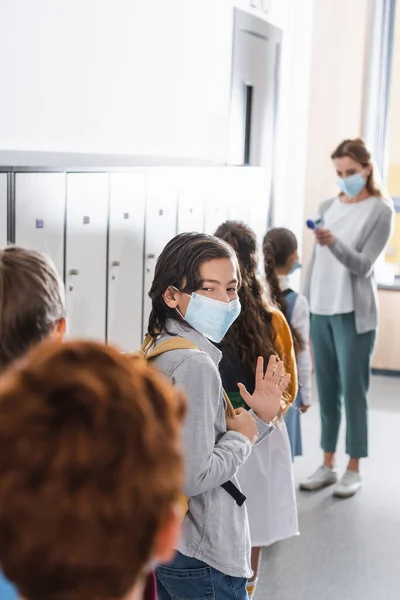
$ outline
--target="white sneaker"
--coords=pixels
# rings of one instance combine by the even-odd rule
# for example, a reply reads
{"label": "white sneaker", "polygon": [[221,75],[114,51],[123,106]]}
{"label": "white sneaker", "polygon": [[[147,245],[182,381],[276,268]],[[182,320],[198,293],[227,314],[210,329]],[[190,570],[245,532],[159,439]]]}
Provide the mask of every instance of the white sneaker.
{"label": "white sneaker", "polygon": [[352,471],[347,470],[338,484],[335,486],[333,494],[335,497],[342,498],[348,498],[354,496],[357,492],[362,486],[362,478],[358,472]]}
{"label": "white sneaker", "polygon": [[337,473],[336,469],[331,469],[323,465],[324,466],[320,466],[314,474],[306,480],[300,483],[300,489],[308,491],[315,491],[331,485],[337,483]]}

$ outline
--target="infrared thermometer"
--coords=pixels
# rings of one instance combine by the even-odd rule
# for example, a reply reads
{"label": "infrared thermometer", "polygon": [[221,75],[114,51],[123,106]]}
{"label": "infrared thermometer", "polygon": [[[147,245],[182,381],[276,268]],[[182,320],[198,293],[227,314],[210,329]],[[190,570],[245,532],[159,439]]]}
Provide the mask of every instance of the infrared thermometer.
{"label": "infrared thermometer", "polygon": [[309,219],[306,222],[307,227],[312,230],[317,230],[323,228],[324,224],[324,222],[323,217],[319,215],[319,216]]}

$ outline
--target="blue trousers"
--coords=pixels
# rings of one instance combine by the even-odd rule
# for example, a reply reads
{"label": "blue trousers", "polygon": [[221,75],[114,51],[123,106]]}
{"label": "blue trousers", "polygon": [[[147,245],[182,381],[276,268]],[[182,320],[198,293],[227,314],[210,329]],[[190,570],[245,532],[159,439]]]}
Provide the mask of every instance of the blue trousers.
{"label": "blue trousers", "polygon": [[209,566],[205,563],[196,559],[187,557],[178,552],[175,558],[168,566],[158,566],[156,570],[158,594],[159,600],[248,600],[248,595],[246,590],[247,580],[243,578],[237,578],[226,575]]}

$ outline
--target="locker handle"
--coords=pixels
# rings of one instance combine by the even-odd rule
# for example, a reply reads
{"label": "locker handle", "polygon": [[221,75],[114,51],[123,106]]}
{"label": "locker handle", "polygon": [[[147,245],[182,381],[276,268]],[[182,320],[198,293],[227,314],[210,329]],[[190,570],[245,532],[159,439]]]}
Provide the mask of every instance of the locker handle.
{"label": "locker handle", "polygon": [[79,270],[75,269],[71,269],[69,272],[69,273],[71,276],[75,276],[79,275]]}
{"label": "locker handle", "polygon": [[149,259],[155,259],[156,257],[156,255],[154,254],[148,254],[147,257]]}
{"label": "locker handle", "polygon": [[121,266],[121,262],[119,261],[113,261],[111,264],[112,267],[117,267]]}

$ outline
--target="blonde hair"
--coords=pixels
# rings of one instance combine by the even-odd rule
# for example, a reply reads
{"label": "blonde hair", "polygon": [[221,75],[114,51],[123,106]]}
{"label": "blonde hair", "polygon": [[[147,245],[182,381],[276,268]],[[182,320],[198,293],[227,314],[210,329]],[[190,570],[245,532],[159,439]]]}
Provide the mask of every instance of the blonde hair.
{"label": "blonde hair", "polygon": [[371,173],[367,176],[366,188],[372,197],[373,196],[383,198],[383,193],[379,183],[378,185],[379,175],[376,165],[372,158],[371,154],[362,138],[344,140],[331,155],[331,159],[349,157],[364,167],[371,167]]}

